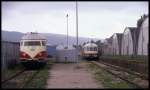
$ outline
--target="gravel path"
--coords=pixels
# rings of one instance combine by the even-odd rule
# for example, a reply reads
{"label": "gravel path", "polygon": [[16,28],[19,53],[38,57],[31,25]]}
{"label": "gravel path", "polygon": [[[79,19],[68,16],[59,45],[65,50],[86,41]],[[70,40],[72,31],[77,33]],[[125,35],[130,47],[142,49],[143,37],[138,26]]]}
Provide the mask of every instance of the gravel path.
{"label": "gravel path", "polygon": [[47,88],[102,88],[102,85],[95,80],[93,75],[87,71],[86,67],[86,63],[84,62],[80,62],[82,63],[75,63],[61,64],[63,63],[59,64],[54,64],[52,67],[50,71],[50,75],[48,80],[47,83]]}

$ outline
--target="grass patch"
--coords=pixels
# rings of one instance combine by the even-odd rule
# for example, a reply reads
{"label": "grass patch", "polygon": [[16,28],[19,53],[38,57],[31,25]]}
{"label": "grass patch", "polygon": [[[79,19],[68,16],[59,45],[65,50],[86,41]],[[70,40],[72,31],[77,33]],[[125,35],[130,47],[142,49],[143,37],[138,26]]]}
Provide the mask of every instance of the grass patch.
{"label": "grass patch", "polygon": [[14,75],[18,72],[23,69],[23,66],[21,64],[17,64],[15,67],[6,69],[4,70],[2,70],[2,80],[5,80],[10,77]]}
{"label": "grass patch", "polygon": [[[25,84],[24,88],[45,88],[47,81],[49,73],[49,71],[48,73],[49,69],[48,66],[45,66],[44,68],[37,73],[37,75],[35,75],[34,79],[26,85]],[[29,79],[30,79],[30,78],[29,77]]]}
{"label": "grass patch", "polygon": [[[9,82],[2,85],[3,88],[24,88],[22,89],[31,88],[45,88],[46,84],[47,86],[47,81],[49,74],[49,70],[54,62],[54,61],[49,58],[48,63],[47,61],[47,66],[46,64],[43,68],[39,68],[34,70],[32,70],[28,72],[24,72],[26,73],[22,74],[16,78],[10,81]],[[11,76],[16,73],[17,70],[21,70],[19,69],[23,66],[21,65],[17,66],[15,68],[7,70],[7,73],[4,74],[8,75],[7,77],[11,75]],[[34,78],[31,80],[32,76]],[[29,81],[30,79],[31,81]],[[36,73],[37,72],[39,73]]]}
{"label": "grass patch", "polygon": [[124,81],[120,80],[120,79],[115,77],[107,72],[101,69],[97,66],[93,64],[89,63],[91,64],[88,64],[89,70],[92,71],[92,72],[95,76],[96,80],[100,81],[103,85],[105,89],[106,88],[136,88],[136,87],[132,85],[127,83]]}
{"label": "grass patch", "polygon": [[116,56],[111,55],[105,56],[104,55],[100,57],[100,60],[105,62],[108,63],[115,65],[120,66],[122,67],[130,70],[133,71],[146,75],[148,75],[149,67],[148,69],[149,64],[148,63],[148,56],[139,56],[141,55],[136,56],[130,55],[132,56],[123,55],[125,56],[118,56],[120,55]]}
{"label": "grass patch", "polygon": [[[51,66],[54,62],[54,60],[49,59],[47,63],[47,65],[40,69],[41,70],[37,73],[38,74],[34,76],[33,80],[23,87],[26,88],[39,88],[44,89],[45,88],[47,84],[47,80],[49,76],[49,70],[51,67]],[[30,78],[29,77],[29,79],[30,79]]]}
{"label": "grass patch", "polygon": [[134,61],[146,63],[148,62],[148,56],[136,55],[137,56],[133,55],[103,55],[99,58],[104,59],[116,59],[121,60]]}

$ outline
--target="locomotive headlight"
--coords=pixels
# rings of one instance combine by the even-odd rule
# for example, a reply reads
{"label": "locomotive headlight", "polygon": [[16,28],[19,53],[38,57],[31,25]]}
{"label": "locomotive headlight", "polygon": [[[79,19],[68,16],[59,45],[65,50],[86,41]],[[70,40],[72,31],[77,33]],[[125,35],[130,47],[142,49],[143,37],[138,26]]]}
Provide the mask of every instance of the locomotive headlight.
{"label": "locomotive headlight", "polygon": [[39,56],[42,56],[42,53],[39,53]]}
{"label": "locomotive headlight", "polygon": [[24,54],[23,52],[23,56],[26,56],[25,52]]}
{"label": "locomotive headlight", "polygon": [[94,56],[96,57],[98,55],[95,54]]}

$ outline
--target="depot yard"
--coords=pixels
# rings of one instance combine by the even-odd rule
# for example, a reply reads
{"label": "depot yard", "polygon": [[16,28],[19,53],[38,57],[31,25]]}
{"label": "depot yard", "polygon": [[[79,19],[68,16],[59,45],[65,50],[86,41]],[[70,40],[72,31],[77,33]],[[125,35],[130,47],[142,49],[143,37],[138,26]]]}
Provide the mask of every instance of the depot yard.
{"label": "depot yard", "polygon": [[93,75],[87,71],[87,62],[82,62],[78,63],[62,63],[56,64],[52,66],[52,70],[50,70],[50,76],[48,80],[47,87],[48,88],[103,88],[102,84],[98,83],[97,80],[95,80]]}
{"label": "depot yard", "polygon": [[[62,63],[55,63],[53,58],[50,58],[47,64],[47,65],[42,68],[33,70],[29,70],[25,72],[24,72],[11,80],[8,81],[4,83],[2,83],[2,88],[41,88],[45,89],[54,88],[102,88],[139,88],[118,78],[107,72],[96,65],[92,63],[89,62],[91,61],[81,60],[77,63],[66,63],[68,62]],[[20,65],[17,65],[15,68],[4,71],[6,72],[2,74],[2,79],[4,80],[12,76],[20,70],[24,68]]]}

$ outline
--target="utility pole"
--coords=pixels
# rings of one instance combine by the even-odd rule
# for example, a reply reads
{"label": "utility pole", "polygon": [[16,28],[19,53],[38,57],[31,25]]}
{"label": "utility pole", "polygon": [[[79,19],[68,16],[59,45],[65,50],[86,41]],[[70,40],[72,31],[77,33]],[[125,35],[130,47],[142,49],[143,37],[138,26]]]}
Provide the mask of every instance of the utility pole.
{"label": "utility pole", "polygon": [[76,30],[77,40],[76,44],[77,54],[77,62],[78,60],[78,4],[76,0]]}
{"label": "utility pole", "polygon": [[143,39],[144,39],[143,34],[143,30],[141,30],[142,34],[142,56],[143,54],[143,42],[144,44]]}
{"label": "utility pole", "polygon": [[78,45],[78,5],[76,0],[76,28],[77,40],[77,47]]}
{"label": "utility pole", "polygon": [[66,15],[67,19],[67,49],[68,47],[68,14]]}

